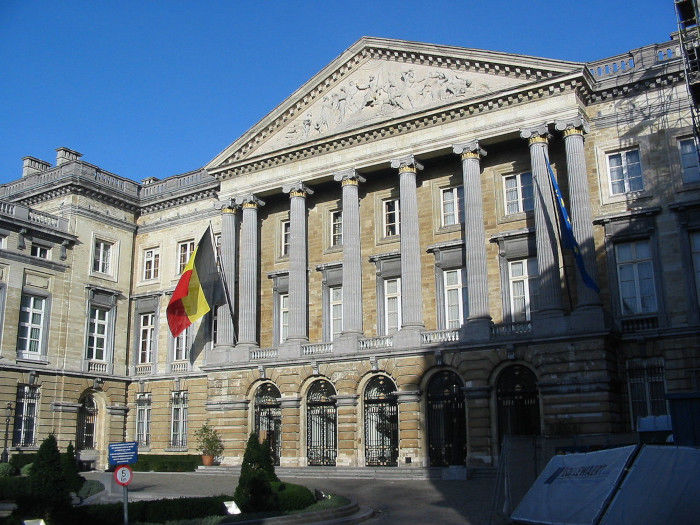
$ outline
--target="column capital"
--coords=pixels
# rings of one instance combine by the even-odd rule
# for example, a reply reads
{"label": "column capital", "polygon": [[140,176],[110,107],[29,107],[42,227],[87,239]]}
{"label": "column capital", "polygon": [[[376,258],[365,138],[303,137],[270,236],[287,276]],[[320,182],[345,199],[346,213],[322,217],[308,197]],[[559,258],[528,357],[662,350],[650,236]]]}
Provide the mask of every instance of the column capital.
{"label": "column capital", "polygon": [[590,132],[590,127],[588,121],[580,115],[572,118],[556,120],[555,123],[555,129],[564,132],[564,136],[588,133]]}
{"label": "column capital", "polygon": [[265,202],[260,199],[253,194],[249,194],[237,200],[238,204],[239,204],[244,208],[256,208],[264,206]]}
{"label": "column capital", "polygon": [[407,156],[398,158],[391,160],[390,164],[392,168],[398,168],[399,173],[406,172],[410,172],[415,173],[419,170],[423,170],[423,165],[416,160],[412,154]]}
{"label": "column capital", "polygon": [[223,213],[234,213],[238,209],[239,205],[234,198],[229,198],[231,199],[226,199],[215,202],[214,205],[215,209],[219,210]]}
{"label": "column capital", "polygon": [[304,198],[308,195],[313,195],[314,191],[300,181],[289,185],[285,185],[282,189],[284,193],[288,193],[292,197],[300,197]]}
{"label": "column capital", "polygon": [[540,143],[547,143],[550,136],[548,131],[548,127],[546,123],[541,125],[529,128],[521,129],[520,134],[521,138],[529,140],[529,144]]}
{"label": "column capital", "polygon": [[474,158],[478,159],[482,156],[486,156],[487,152],[479,146],[478,140],[474,140],[466,143],[454,145],[453,148],[453,153],[461,155],[462,160],[469,158]]}
{"label": "column capital", "polygon": [[357,173],[356,169],[349,169],[334,173],[333,177],[335,181],[339,182],[343,185],[358,185],[358,183],[363,183],[367,180]]}

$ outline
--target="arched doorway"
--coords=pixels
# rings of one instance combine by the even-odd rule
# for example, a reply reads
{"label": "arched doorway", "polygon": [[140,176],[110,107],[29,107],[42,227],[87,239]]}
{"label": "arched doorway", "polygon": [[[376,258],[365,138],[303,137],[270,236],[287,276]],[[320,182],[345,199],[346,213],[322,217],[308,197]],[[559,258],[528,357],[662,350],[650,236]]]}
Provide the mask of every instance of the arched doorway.
{"label": "arched doorway", "polygon": [[502,370],[498,377],[496,389],[497,400],[498,434],[499,444],[505,435],[538,435],[540,431],[539,397],[536,376],[530,369],[522,365],[511,365]]}
{"label": "arched doorway", "polygon": [[466,424],[464,396],[461,381],[457,374],[448,370],[436,373],[430,380],[427,389],[427,416],[429,457],[431,466],[466,465]]}
{"label": "arched doorway", "polygon": [[88,393],[81,398],[81,405],[78,411],[76,442],[76,448],[78,451],[89,450],[94,450],[96,447],[96,437],[98,409],[92,394]]}
{"label": "arched doorway", "polygon": [[255,427],[255,431],[261,436],[268,439],[272,453],[274,465],[280,465],[281,445],[281,405],[280,401],[281,395],[279,390],[273,383],[265,383],[257,389],[254,400]]}
{"label": "arched doorway", "polygon": [[364,397],[365,460],[367,466],[396,466],[398,457],[398,406],[395,392],[396,388],[392,380],[384,376],[375,376],[366,385]]}
{"label": "arched doorway", "polygon": [[321,466],[334,466],[336,462],[337,448],[336,442],[337,438],[337,417],[336,402],[332,397],[336,392],[330,382],[326,380],[317,380],[312,383],[307,395],[307,457],[308,465]]}

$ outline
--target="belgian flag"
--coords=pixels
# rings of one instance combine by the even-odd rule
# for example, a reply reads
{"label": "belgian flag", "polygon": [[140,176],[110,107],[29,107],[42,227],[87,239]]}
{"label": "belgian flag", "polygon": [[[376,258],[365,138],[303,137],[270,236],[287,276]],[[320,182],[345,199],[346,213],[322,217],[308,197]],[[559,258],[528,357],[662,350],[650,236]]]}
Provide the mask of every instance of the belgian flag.
{"label": "belgian flag", "polygon": [[223,283],[217,265],[212,238],[211,227],[209,226],[201,238],[183,271],[166,310],[168,324],[173,337],[177,337],[180,333],[211,310],[220,300],[224,295]]}

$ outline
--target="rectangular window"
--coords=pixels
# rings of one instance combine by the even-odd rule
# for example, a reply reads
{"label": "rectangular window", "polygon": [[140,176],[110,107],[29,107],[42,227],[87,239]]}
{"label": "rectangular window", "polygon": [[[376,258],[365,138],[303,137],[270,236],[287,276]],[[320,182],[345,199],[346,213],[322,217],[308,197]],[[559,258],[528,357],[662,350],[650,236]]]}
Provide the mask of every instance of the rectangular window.
{"label": "rectangular window", "polygon": [[46,298],[25,294],[21,296],[21,304],[19,321],[17,349],[20,354],[30,354],[26,357],[38,357],[42,349],[42,345],[44,326],[44,318],[46,302]]}
{"label": "rectangular window", "polygon": [[182,274],[189,260],[193,253],[195,248],[195,244],[194,240],[191,240],[178,243],[178,274]]}
{"label": "rectangular window", "polygon": [[385,279],[384,284],[385,320],[385,334],[389,334],[397,332],[401,327],[401,278],[394,278],[392,279]]}
{"label": "rectangular window", "polygon": [[105,352],[107,344],[107,338],[108,320],[109,310],[95,307],[90,307],[86,355],[86,359],[102,361],[105,359]]}
{"label": "rectangular window", "polygon": [[384,237],[390,237],[400,235],[400,207],[398,199],[390,199],[383,201],[383,219]]}
{"label": "rectangular window", "polygon": [[184,361],[189,359],[189,327],[180,333],[174,340],[173,351],[173,361]]}
{"label": "rectangular window", "polygon": [[187,391],[173,391],[171,394],[171,427],[170,446],[177,448],[185,448],[187,445],[187,412],[188,406]]}
{"label": "rectangular window", "polygon": [[449,226],[458,224],[463,222],[463,186],[458,186],[441,190],[441,227]]}
{"label": "rectangular window", "polygon": [[5,235],[0,235],[0,249],[6,249],[7,245],[7,236]]}
{"label": "rectangular window", "polygon": [[511,317],[513,322],[522,322],[530,320],[531,308],[537,288],[536,280],[538,275],[537,260],[534,256],[527,259],[509,261],[509,278],[511,310]]}
{"label": "rectangular window", "polygon": [[139,352],[139,364],[144,364],[151,363],[153,358],[153,352],[155,344],[155,314],[153,313],[140,314]]}
{"label": "rectangular window", "polygon": [[33,243],[30,248],[30,252],[32,256],[44,259],[49,259],[49,255],[50,251],[47,247]]}
{"label": "rectangular window", "polygon": [[220,260],[221,256],[221,248],[222,234],[218,233],[214,235],[214,244],[215,254],[216,260]]}
{"label": "rectangular window", "polygon": [[330,247],[342,246],[342,212],[339,210],[335,210],[330,213]]}
{"label": "rectangular window", "polygon": [[94,272],[105,274],[111,274],[112,265],[111,262],[113,243],[104,240],[96,239],[94,244],[93,263],[92,268]]}
{"label": "rectangular window", "polygon": [[685,139],[679,140],[679,146],[682,175],[683,181],[687,183],[694,182],[700,182],[700,173],[698,153],[694,138]]}
{"label": "rectangular window", "polygon": [[143,279],[148,280],[157,279],[159,276],[159,258],[160,260],[159,247],[144,250],[143,259]]}
{"label": "rectangular window", "polygon": [[611,195],[625,194],[626,193],[643,190],[643,183],[639,148],[607,155],[608,169],[611,188]]}
{"label": "rectangular window", "polygon": [[329,314],[328,318],[330,321],[330,335],[332,341],[341,333],[343,328],[342,325],[343,318],[342,313],[342,286],[329,287]]}
{"label": "rectangular window", "polygon": [[533,182],[531,173],[527,172],[521,174],[506,176],[504,179],[504,198],[506,214],[513,214],[534,210]]}
{"label": "rectangular window", "polygon": [[463,298],[462,269],[454,269],[452,270],[443,271],[444,292],[445,320],[445,325],[447,329],[459,328],[463,323],[464,315]]}
{"label": "rectangular window", "polygon": [[139,446],[150,446],[150,441],[151,408],[151,393],[139,393],[136,397],[136,440]]}
{"label": "rectangular window", "polygon": [[627,362],[628,382],[632,423],[633,428],[637,428],[638,419],[642,417],[663,415],[667,414],[667,409],[663,360],[654,358],[643,360],[633,360]]}
{"label": "rectangular window", "polygon": [[17,391],[14,421],[13,446],[21,447],[25,447],[34,445],[35,437],[35,431],[39,393],[39,387],[30,385],[17,385]]}
{"label": "rectangular window", "polygon": [[698,301],[700,302],[700,231],[696,232],[691,232],[690,237],[692,259],[693,267],[695,279],[695,283]]}
{"label": "rectangular window", "polygon": [[279,325],[280,343],[284,342],[288,338],[289,316],[289,297],[287,293],[279,294]]}
{"label": "rectangular window", "polygon": [[289,255],[290,235],[290,220],[283,220],[280,225],[281,226],[280,233],[280,256],[285,257]]}
{"label": "rectangular window", "polygon": [[657,307],[654,276],[649,239],[616,244],[615,248],[618,282],[622,315],[632,315],[657,312]]}

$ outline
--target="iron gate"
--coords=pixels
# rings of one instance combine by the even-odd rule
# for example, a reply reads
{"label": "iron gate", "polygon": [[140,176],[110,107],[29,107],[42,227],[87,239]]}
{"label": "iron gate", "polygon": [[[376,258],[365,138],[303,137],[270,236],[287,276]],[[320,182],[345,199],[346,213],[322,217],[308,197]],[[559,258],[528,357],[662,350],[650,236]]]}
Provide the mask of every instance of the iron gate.
{"label": "iron gate", "polygon": [[267,439],[270,447],[274,465],[280,466],[281,444],[281,422],[280,393],[276,386],[270,383],[266,383],[258,388],[255,397],[255,429],[257,433]]}
{"label": "iron gate", "polygon": [[94,399],[91,395],[86,395],[79,410],[77,426],[76,447],[79,450],[91,450],[95,448],[95,441],[97,413],[97,408]]}
{"label": "iron gate", "polygon": [[505,435],[538,435],[540,431],[539,398],[536,378],[533,372],[525,366],[519,365],[513,365],[504,369],[499,376],[497,386],[497,400],[499,439],[499,444]]}
{"label": "iron gate", "polygon": [[336,441],[337,435],[337,415],[336,404],[332,397],[336,393],[333,387],[327,380],[320,380],[314,382],[310,388],[307,397],[307,457],[308,465],[317,466],[335,466],[337,451]]}
{"label": "iron gate", "polygon": [[466,423],[464,398],[459,377],[452,371],[444,371],[433,376],[428,384],[427,395],[428,441],[430,465],[435,466],[466,465]]}
{"label": "iron gate", "polygon": [[391,380],[383,376],[376,376],[369,381],[365,390],[364,403],[365,451],[366,466],[397,466],[398,454],[398,406],[395,393],[396,388]]}

